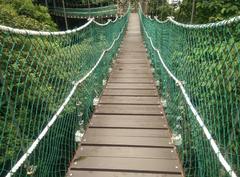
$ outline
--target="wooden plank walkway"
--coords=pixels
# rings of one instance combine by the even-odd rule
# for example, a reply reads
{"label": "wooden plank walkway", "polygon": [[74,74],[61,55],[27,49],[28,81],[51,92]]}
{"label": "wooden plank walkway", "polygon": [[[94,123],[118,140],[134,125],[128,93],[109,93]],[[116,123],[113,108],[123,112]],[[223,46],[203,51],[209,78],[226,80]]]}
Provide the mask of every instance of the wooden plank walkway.
{"label": "wooden plank walkway", "polygon": [[137,14],[131,14],[127,33],[121,48],[120,54],[114,66],[107,84],[99,103],[96,108],[88,128],[84,136],[80,146],[76,153],[67,175],[74,177],[179,177],[183,176],[182,171],[175,148],[171,141],[170,134],[164,112],[158,96],[155,84],[142,40],[140,32],[139,20]]}

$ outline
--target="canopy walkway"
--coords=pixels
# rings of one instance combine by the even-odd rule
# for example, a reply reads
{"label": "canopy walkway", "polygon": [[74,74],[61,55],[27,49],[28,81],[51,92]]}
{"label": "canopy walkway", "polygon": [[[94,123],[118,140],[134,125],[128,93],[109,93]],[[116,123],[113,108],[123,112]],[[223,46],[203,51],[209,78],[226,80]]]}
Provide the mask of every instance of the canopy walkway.
{"label": "canopy walkway", "polygon": [[59,8],[61,7],[51,8],[49,9],[50,13],[56,16],[60,16],[64,17],[66,13],[66,17],[69,18],[90,18],[111,17],[115,17],[117,14],[117,5],[109,5],[107,6],[91,8]]}
{"label": "canopy walkway", "polygon": [[17,177],[34,176],[43,177],[78,176],[91,177],[139,176],[148,177],[178,177],[182,176],[193,177],[235,177],[240,176],[240,131],[240,53],[239,28],[240,16],[216,23],[197,25],[188,25],[179,23],[172,18],[162,21],[145,16],[139,7],[139,14],[130,14],[130,9],[122,16],[103,24],[97,22],[90,18],[86,24],[76,29],[57,32],[34,31],[0,26],[0,168],[0,176]]}
{"label": "canopy walkway", "polygon": [[107,84],[91,119],[90,123],[79,148],[70,167],[69,176],[75,177],[79,176],[90,177],[137,176],[151,177],[164,175],[174,177],[179,177],[183,175],[174,146],[171,140],[166,118],[164,113],[162,104],[160,102],[155,84],[150,67],[142,41],[139,22],[137,14],[131,14],[126,36],[123,42],[117,59],[114,65]]}

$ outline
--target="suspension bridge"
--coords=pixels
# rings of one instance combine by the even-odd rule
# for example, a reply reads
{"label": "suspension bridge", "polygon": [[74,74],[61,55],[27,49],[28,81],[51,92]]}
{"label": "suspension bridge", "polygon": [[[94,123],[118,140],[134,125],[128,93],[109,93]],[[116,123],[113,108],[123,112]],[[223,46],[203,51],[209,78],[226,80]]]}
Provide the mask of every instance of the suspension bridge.
{"label": "suspension bridge", "polygon": [[108,5],[108,6],[93,8],[64,8],[66,9],[60,8],[51,8],[50,10],[51,14],[58,16],[60,16],[64,17],[66,13],[66,17],[71,18],[89,18],[93,17],[97,18],[104,17],[111,17],[116,16],[117,12],[117,6],[115,5]]}
{"label": "suspension bridge", "polygon": [[228,176],[235,177],[240,175],[239,141],[240,81],[239,23],[240,17],[236,17],[228,20],[215,23],[199,25],[188,25],[179,23],[170,17],[165,21],[161,21],[145,16],[140,7],[138,14],[130,13],[130,9],[122,16],[103,24],[91,19],[84,25],[76,29],[60,32],[54,32],[34,31],[0,26],[0,109],[0,150],[0,176],[37,176],[41,177],[54,176],[114,177],[119,176],[173,177],[188,176],[205,177]]}

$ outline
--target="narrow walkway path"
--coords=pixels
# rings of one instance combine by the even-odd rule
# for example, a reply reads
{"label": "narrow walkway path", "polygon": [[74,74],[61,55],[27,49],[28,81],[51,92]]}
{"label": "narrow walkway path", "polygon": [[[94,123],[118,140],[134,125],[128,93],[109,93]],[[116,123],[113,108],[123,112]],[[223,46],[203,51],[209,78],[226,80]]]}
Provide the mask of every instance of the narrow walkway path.
{"label": "narrow walkway path", "polygon": [[150,67],[143,44],[140,32],[139,20],[137,14],[131,14],[127,34],[122,45],[120,54],[115,64],[103,94],[92,118],[81,145],[78,150],[69,171],[68,176],[77,177],[182,177],[181,166],[179,163],[175,149],[171,142],[170,135],[166,119],[164,115],[163,108],[160,102]]}

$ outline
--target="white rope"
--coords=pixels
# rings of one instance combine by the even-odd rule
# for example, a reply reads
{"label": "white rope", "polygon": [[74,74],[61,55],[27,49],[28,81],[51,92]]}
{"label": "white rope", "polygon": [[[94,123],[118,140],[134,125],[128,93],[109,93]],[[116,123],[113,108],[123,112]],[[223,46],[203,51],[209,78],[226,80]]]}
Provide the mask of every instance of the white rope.
{"label": "white rope", "polygon": [[176,83],[180,88],[182,93],[183,94],[186,101],[197,120],[200,126],[203,130],[205,135],[209,141],[214,152],[217,156],[220,162],[229,174],[232,177],[237,177],[236,173],[235,173],[231,167],[225,159],[220,151],[220,150],[213,138],[209,131],[205,125],[202,119],[197,111],[191,102],[191,101],[181,81],[177,79],[174,75],[168,68],[164,62],[158,49],[154,46],[151,38],[148,34],[142,22],[142,21],[141,17],[140,17],[142,25],[143,28],[145,33],[151,44],[152,48],[156,51],[161,62],[164,68],[170,76]]}
{"label": "white rope", "polygon": [[69,34],[74,33],[80,31],[90,25],[94,20],[92,17],[87,23],[77,28],[72,30],[62,31],[54,32],[38,31],[22,29],[14,28],[2,25],[0,25],[0,31],[10,32],[12,33],[24,35],[28,35],[41,36],[56,36]]}
{"label": "white rope", "polygon": [[229,24],[240,22],[240,16],[237,16],[230,19],[221,21],[219,22],[203,24],[185,24],[178,22],[174,20],[174,17],[170,16],[172,17],[167,17],[167,19],[163,21],[161,21],[156,17],[153,18],[159,23],[162,24],[169,22],[170,22],[178,26],[185,27],[183,28],[198,29],[203,29],[215,27],[218,27],[226,25],[231,25]]}
{"label": "white rope", "polygon": [[50,128],[54,123],[57,119],[58,117],[64,109],[65,107],[68,103],[75,92],[78,86],[88,78],[93,72],[99,64],[103,58],[104,54],[113,48],[113,47],[117,40],[118,41],[122,34],[127,23],[127,21],[124,25],[117,38],[114,39],[110,47],[102,52],[102,53],[96,64],[94,66],[86,75],[75,83],[72,89],[69,94],[66,98],[65,100],[58,110],[51,119],[46,126],[42,131],[37,138],[31,145],[26,152],[17,162],[8,173],[6,176],[6,177],[10,177],[15,173],[37,146],[38,144],[43,138],[47,133]]}
{"label": "white rope", "polygon": [[178,22],[173,19],[173,17],[168,17],[169,21],[178,26],[185,27],[183,28],[199,29],[217,27],[228,25],[231,25],[229,24],[240,22],[240,16],[236,16],[236,17],[231,18],[227,20],[223,20],[223,21],[213,23],[201,24],[185,24]]}
{"label": "white rope", "polygon": [[102,24],[96,21],[94,21],[94,23],[100,26],[106,26],[113,20],[109,19],[108,20],[107,22]]}
{"label": "white rope", "polygon": [[94,20],[93,22],[99,26],[107,26],[110,22],[115,23],[116,22],[124,16],[118,16],[120,17],[117,16],[114,20],[110,19],[109,18],[107,22],[102,24]]}
{"label": "white rope", "polygon": [[169,21],[168,17],[166,20],[162,21],[160,21],[155,15],[154,19],[159,23],[163,24]]}

